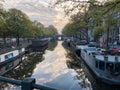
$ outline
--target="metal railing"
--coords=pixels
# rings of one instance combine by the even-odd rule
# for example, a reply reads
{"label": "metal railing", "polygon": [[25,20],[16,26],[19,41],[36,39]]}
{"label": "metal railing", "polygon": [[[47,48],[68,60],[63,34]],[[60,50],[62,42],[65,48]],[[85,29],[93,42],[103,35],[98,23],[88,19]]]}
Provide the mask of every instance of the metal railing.
{"label": "metal railing", "polygon": [[46,90],[59,90],[57,89],[46,86],[37,84],[35,84],[35,79],[33,78],[27,78],[24,80],[17,80],[13,79],[15,80],[9,78],[3,77],[0,76],[0,81],[3,82],[12,84],[16,85],[20,85],[22,90],[31,90],[35,89]]}

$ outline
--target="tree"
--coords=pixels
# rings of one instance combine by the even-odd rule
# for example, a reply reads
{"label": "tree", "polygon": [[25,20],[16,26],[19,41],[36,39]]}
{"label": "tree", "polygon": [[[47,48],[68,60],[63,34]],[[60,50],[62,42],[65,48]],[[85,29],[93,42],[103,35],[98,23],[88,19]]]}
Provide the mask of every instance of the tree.
{"label": "tree", "polygon": [[58,34],[57,29],[52,25],[50,25],[44,29],[44,34],[47,36],[52,36],[56,34]]}
{"label": "tree", "polygon": [[0,35],[3,39],[4,40],[4,44],[6,44],[6,37],[9,36],[9,32],[6,21],[8,17],[8,13],[2,6],[1,4],[0,6]]}
{"label": "tree", "polygon": [[[104,30],[106,30],[108,35],[107,35],[109,38],[109,33],[110,29],[111,29],[116,26],[117,23],[119,23],[119,20],[116,20],[114,15],[114,13],[119,12],[120,8],[120,0],[106,0],[106,1],[102,3],[102,2],[99,1],[101,0],[90,0],[86,1],[78,0],[57,0],[55,4],[55,5],[59,5],[63,7],[66,14],[68,15],[72,15],[72,17],[71,17],[74,24],[79,24],[80,28],[80,29],[78,30],[82,30],[81,28],[83,28],[85,33],[87,34],[88,32],[90,26],[91,28],[91,22],[89,21],[92,21],[93,25],[93,27],[92,25],[94,32],[93,30],[94,36],[96,36],[95,33],[96,31],[96,34],[100,32],[100,28],[98,27],[103,27],[104,25]],[[88,41],[88,36],[87,38]],[[87,36],[89,35],[85,35]]]}
{"label": "tree", "polygon": [[28,25],[29,19],[26,14],[25,15],[22,11],[12,8],[14,9],[10,9],[9,12],[9,16],[7,20],[7,22],[10,32],[11,36],[18,38],[17,39],[17,45],[19,45],[19,38],[25,35],[26,30],[28,30],[28,28],[26,26]]}
{"label": "tree", "polygon": [[[104,19],[104,23],[105,21],[104,26],[105,30],[107,34],[107,46],[109,42],[110,35],[109,35],[112,30],[116,27],[117,27],[118,22],[119,24],[120,19],[117,18],[116,13],[120,12],[120,1],[118,0],[113,0],[109,1],[109,0],[103,5],[104,10],[102,14]],[[113,36],[112,38],[114,38]]]}
{"label": "tree", "polygon": [[103,15],[108,13],[112,11],[112,13],[114,9],[115,10],[119,11],[120,5],[120,0],[106,0],[106,1],[103,6],[105,10],[103,13]]}
{"label": "tree", "polygon": [[35,37],[39,37],[43,35],[44,33],[44,25],[41,23],[37,21],[34,21],[33,24],[33,32]]}
{"label": "tree", "polygon": [[62,33],[68,36],[72,36],[78,32],[78,28],[76,24],[72,23],[67,23],[69,24],[66,24],[62,31]]}
{"label": "tree", "polygon": [[[90,18],[91,18],[89,14],[90,14],[89,11],[89,7],[91,6],[95,6],[99,4],[99,1],[95,0],[81,1],[83,0],[57,0],[55,4],[55,5],[59,5],[63,7],[66,14],[69,15],[73,15],[71,16],[72,20],[72,21],[75,25],[76,23],[78,27],[79,24],[79,27],[78,31],[83,32],[84,32],[85,37],[86,35],[86,40],[89,42],[88,32],[89,28],[89,22]],[[83,34],[82,32],[81,34]]]}
{"label": "tree", "polygon": [[95,41],[98,41],[101,36],[103,32],[103,27],[99,26],[95,26],[97,27],[94,27],[92,34],[95,39]]}
{"label": "tree", "polygon": [[59,6],[63,8],[66,14],[69,15],[67,14],[71,15],[79,13],[84,12],[85,9],[89,7],[90,4],[94,5],[99,4],[101,3],[102,4],[99,0],[56,0],[55,4],[54,5],[58,7],[59,7]]}

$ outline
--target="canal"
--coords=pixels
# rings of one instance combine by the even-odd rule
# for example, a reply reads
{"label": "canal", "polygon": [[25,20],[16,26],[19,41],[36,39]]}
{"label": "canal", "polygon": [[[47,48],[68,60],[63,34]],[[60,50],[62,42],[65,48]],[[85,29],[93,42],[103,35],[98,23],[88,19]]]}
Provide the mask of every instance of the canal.
{"label": "canal", "polygon": [[[17,79],[23,79],[27,77],[31,77],[36,79],[36,83],[38,84],[45,85],[51,87],[56,88],[60,90],[118,90],[120,89],[119,86],[115,86],[107,85],[101,82],[97,81],[90,71],[85,64],[81,61],[83,60],[77,60],[71,51],[67,49],[65,49],[65,46],[61,41],[56,44],[55,48],[50,48],[43,53],[40,53],[28,55],[22,64],[17,67],[6,74],[4,76]],[[1,83],[1,90],[20,90],[20,86],[14,86],[7,84]]]}

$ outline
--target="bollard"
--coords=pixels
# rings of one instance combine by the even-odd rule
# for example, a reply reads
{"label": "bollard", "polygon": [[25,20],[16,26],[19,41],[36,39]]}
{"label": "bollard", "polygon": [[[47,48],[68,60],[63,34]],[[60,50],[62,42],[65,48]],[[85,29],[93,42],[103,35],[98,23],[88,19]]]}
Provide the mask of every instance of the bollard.
{"label": "bollard", "polygon": [[22,85],[22,90],[33,90],[34,89],[33,85],[35,84],[35,79],[33,78],[28,78],[24,80],[23,80],[21,84],[22,84],[21,87]]}

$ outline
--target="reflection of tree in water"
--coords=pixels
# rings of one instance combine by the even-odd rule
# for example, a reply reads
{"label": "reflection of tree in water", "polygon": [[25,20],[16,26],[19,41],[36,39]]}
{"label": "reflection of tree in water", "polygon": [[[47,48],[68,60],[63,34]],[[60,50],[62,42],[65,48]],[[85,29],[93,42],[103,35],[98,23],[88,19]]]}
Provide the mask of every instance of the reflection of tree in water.
{"label": "reflection of tree in water", "polygon": [[[40,52],[42,53],[32,53],[26,56],[28,57],[24,60],[23,61],[21,64],[12,70],[8,72],[4,75],[3,76],[11,78],[23,80],[24,79],[27,77],[30,77],[32,75],[33,71],[36,66],[36,64],[40,62],[44,59],[43,56],[44,53]],[[52,43],[51,41],[48,47],[48,50],[52,50],[50,51],[55,50],[53,49],[57,46],[57,42],[56,41],[52,41]],[[0,90],[4,90],[6,86],[7,88],[12,87],[11,85],[9,86],[10,85],[3,82],[0,82]],[[15,90],[17,88],[16,86]],[[13,88],[15,87],[14,85]]]}
{"label": "reflection of tree in water", "polygon": [[42,53],[33,53],[29,55],[28,54],[28,58],[24,60],[23,61],[21,64],[14,69],[10,71],[3,76],[16,79],[25,79],[26,77],[30,77],[31,76],[33,71],[36,66],[36,64],[42,61],[43,59],[42,55],[44,54]]}
{"label": "reflection of tree in water", "polygon": [[[36,66],[37,63],[41,62],[44,58],[43,57],[43,53],[32,53],[26,56],[28,57],[24,60],[23,61],[21,64],[12,70],[8,72],[4,75],[2,76],[7,77],[17,79],[23,80],[24,79],[27,77],[30,77],[32,75],[33,71]],[[15,88],[15,90],[16,90],[17,87],[19,89],[17,90],[21,89],[17,86],[18,87],[14,86],[12,87],[12,85],[9,86],[9,84],[2,82],[0,82],[0,90],[4,90],[6,87],[7,89],[8,90],[9,87],[10,89],[11,90],[11,87],[12,89]]]}
{"label": "reflection of tree in water", "polygon": [[49,42],[49,44],[47,50],[53,51],[57,45],[58,44],[57,41],[53,41]]}
{"label": "reflection of tree in water", "polygon": [[77,60],[77,57],[76,59],[74,54],[73,56],[73,54],[69,52],[67,56],[68,56],[70,60],[67,60],[66,63],[69,68],[74,69],[77,73],[76,77],[74,77],[78,79],[76,80],[79,80],[79,83],[81,87],[87,89],[92,90],[91,85],[91,83],[90,83],[85,75],[85,74],[81,66],[81,61]]}
{"label": "reflection of tree in water", "polygon": [[[86,77],[84,72],[81,66],[81,61],[77,59],[75,55],[69,50],[68,51],[68,46],[66,50],[67,51],[67,55],[66,56],[69,60],[66,61],[67,66],[72,69],[74,69],[77,73],[78,74],[74,77],[78,80],[79,80],[79,83],[83,90],[84,89],[92,90],[91,83],[89,82],[87,77]],[[65,44],[63,42],[63,47],[66,48]]]}

